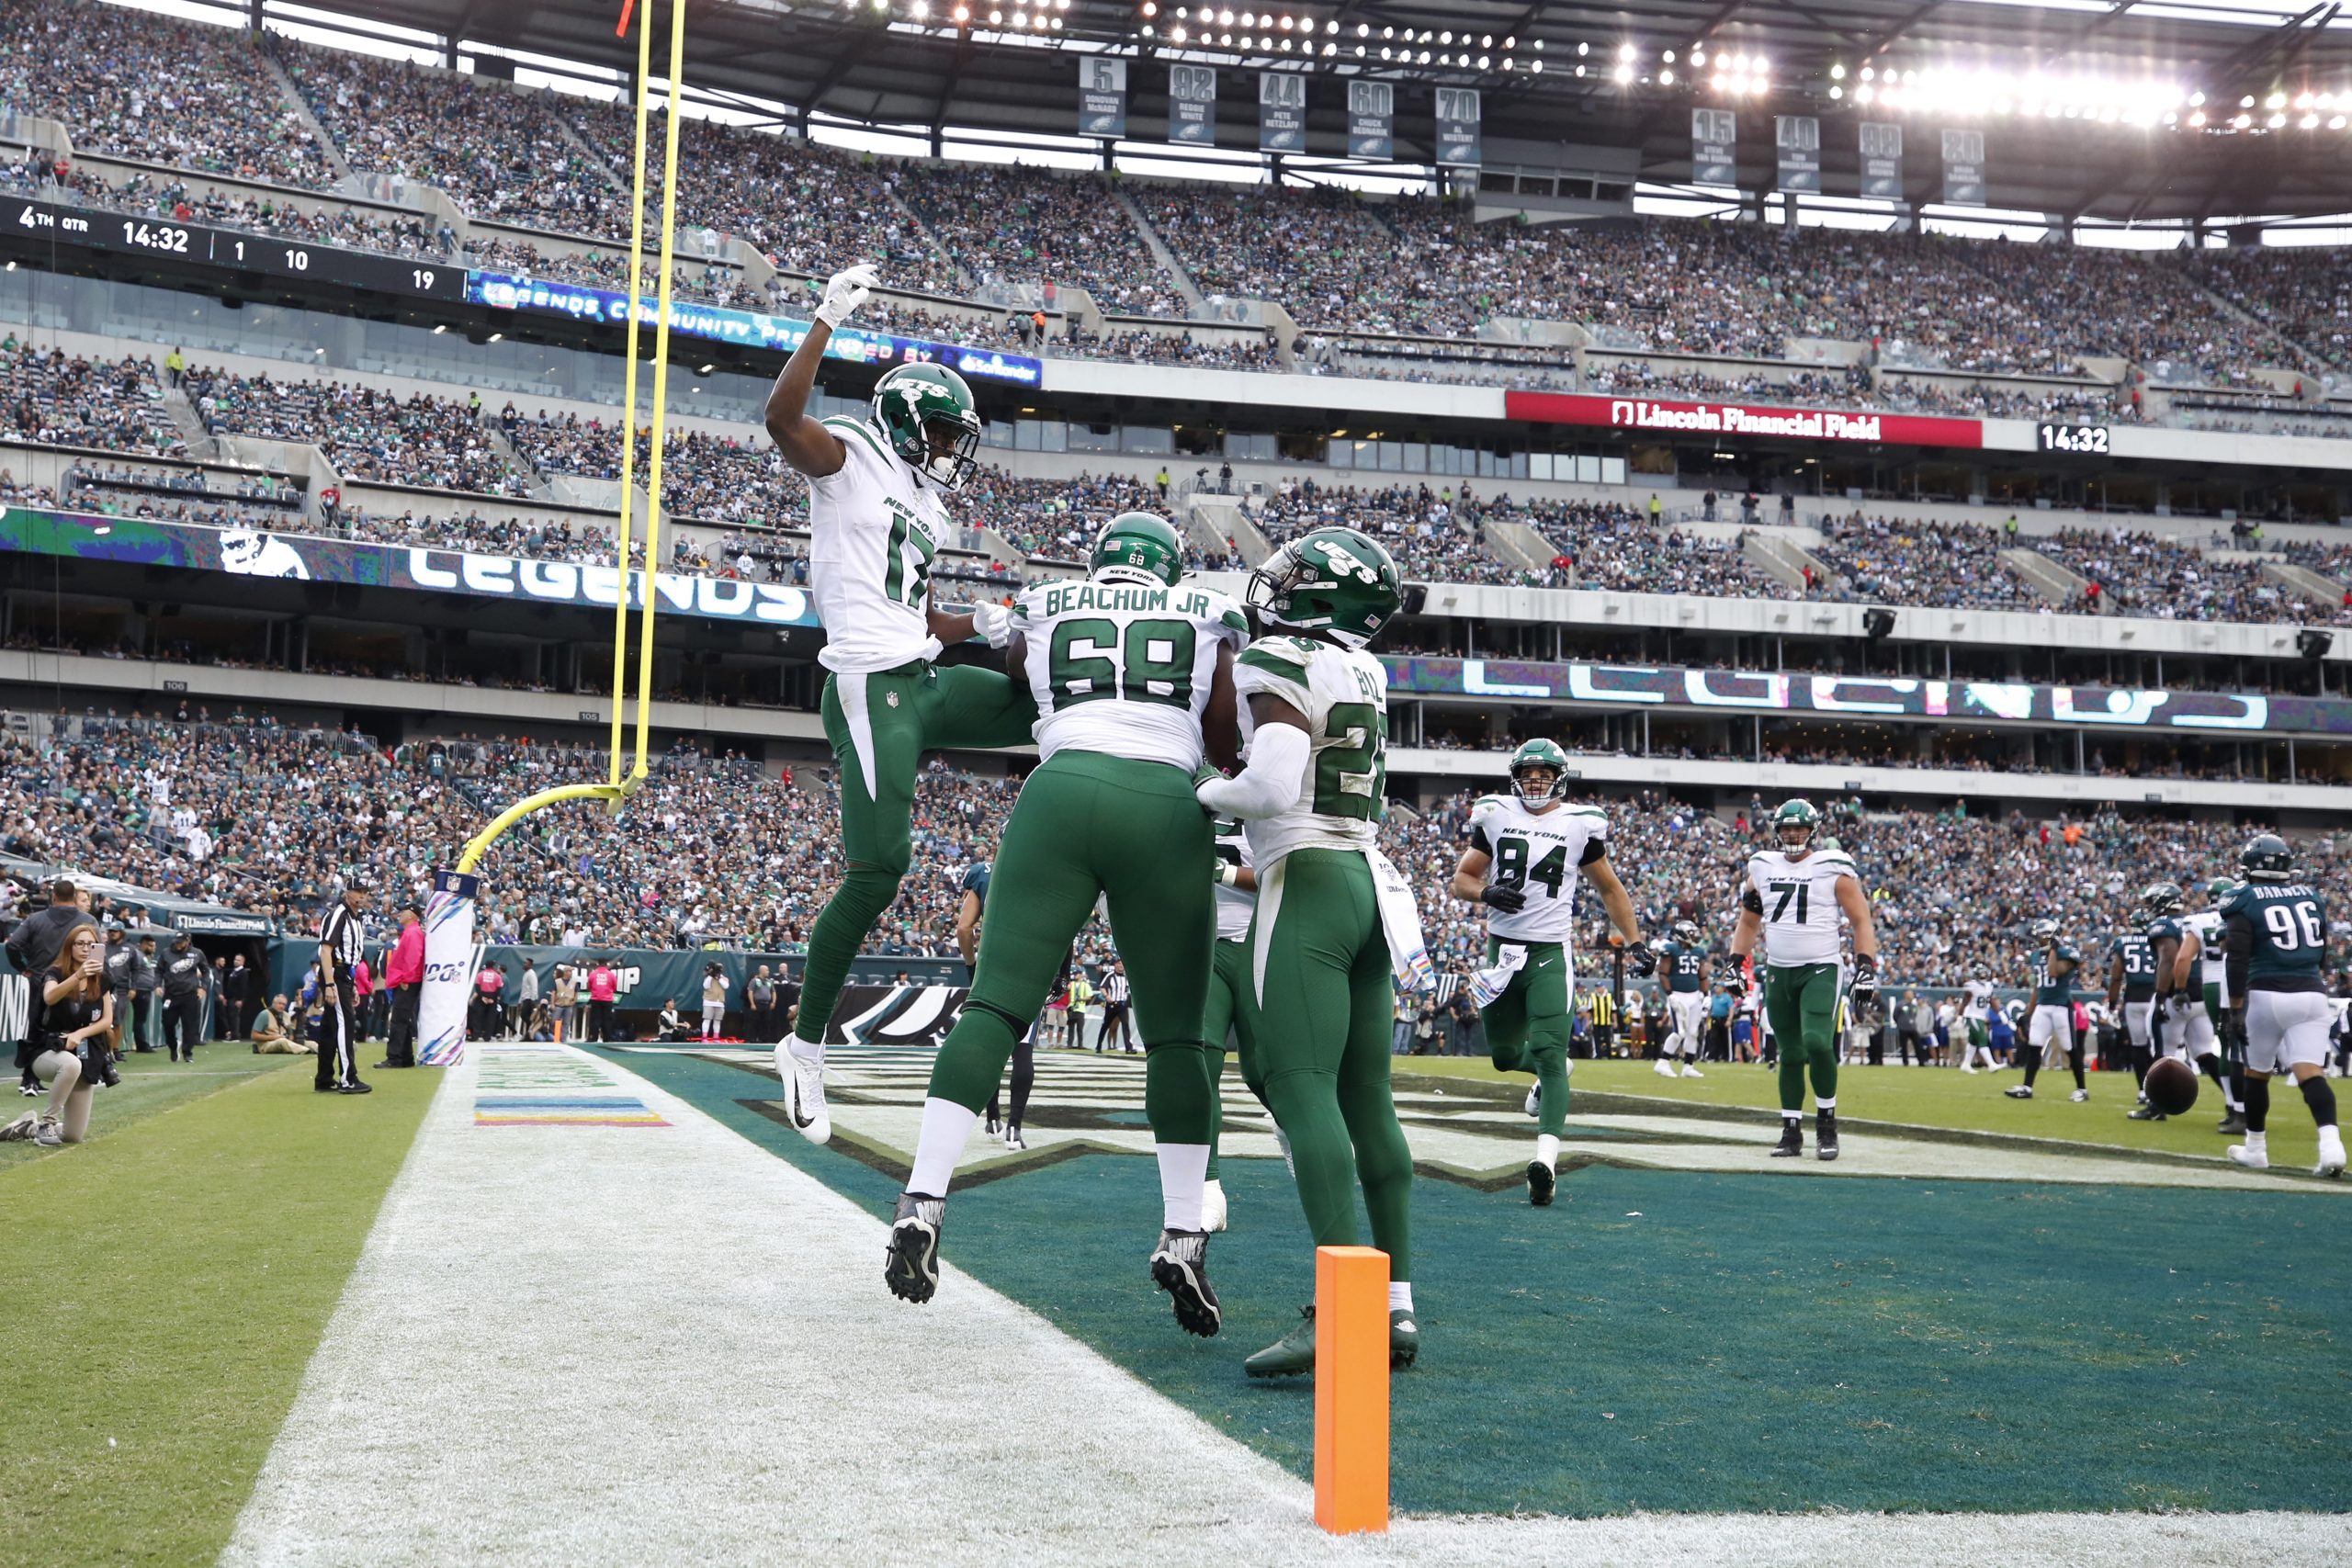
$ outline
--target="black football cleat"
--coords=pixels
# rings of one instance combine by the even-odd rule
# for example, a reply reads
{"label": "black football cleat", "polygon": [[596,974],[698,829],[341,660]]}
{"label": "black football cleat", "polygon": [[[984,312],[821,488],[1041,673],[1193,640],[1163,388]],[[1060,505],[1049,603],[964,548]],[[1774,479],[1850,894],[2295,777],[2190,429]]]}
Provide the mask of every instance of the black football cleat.
{"label": "black football cleat", "polygon": [[1836,1118],[1834,1111],[1818,1111],[1816,1119],[1816,1157],[1822,1161],[1835,1161],[1839,1156]]}
{"label": "black football cleat", "polygon": [[1205,1338],[1216,1336],[1221,1325],[1221,1307],[1205,1274],[1206,1232],[1164,1229],[1148,1263],[1153,1282],[1170,1295],[1176,1322],[1185,1332]]}
{"label": "black football cleat", "polygon": [[944,1221],[944,1198],[904,1192],[898,1199],[886,1257],[885,1282],[898,1298],[919,1304],[929,1302],[935,1292],[938,1280],[938,1243]]}
{"label": "black football cleat", "polygon": [[1804,1152],[1800,1120],[1784,1117],[1782,1134],[1779,1143],[1771,1151],[1771,1157],[1800,1157]]}
{"label": "black football cleat", "polygon": [[1550,1206],[1554,1201],[1556,1186],[1556,1174],[1551,1166],[1541,1160],[1530,1161],[1525,1170],[1531,1206]]}

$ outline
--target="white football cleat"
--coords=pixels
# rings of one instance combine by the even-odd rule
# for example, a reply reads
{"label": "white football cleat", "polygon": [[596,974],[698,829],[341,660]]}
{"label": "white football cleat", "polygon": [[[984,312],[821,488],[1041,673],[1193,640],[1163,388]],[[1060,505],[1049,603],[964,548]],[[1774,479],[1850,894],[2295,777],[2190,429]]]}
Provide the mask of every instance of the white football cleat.
{"label": "white football cleat", "polygon": [[2071,1093],[2070,1101],[2076,1103],[2087,1102],[2089,1097],[2086,1089],[2077,1089]]}
{"label": "white football cleat", "polygon": [[1524,1104],[1525,1113],[1532,1118],[1540,1117],[1540,1104],[1541,1088],[1540,1081],[1530,1088]]}
{"label": "white football cleat", "polygon": [[1203,1231],[1209,1234],[1221,1233],[1228,1228],[1228,1205],[1219,1179],[1210,1179],[1204,1182],[1203,1191]]}
{"label": "white football cleat", "polygon": [[2346,1153],[2338,1128],[2327,1127],[2320,1130],[2318,1164],[2314,1168],[2314,1174],[2323,1178],[2336,1179],[2343,1177],[2346,1169]]}
{"label": "white football cleat", "polygon": [[1674,1066],[1668,1058],[1660,1057],[1655,1066],[1655,1071],[1660,1076],[1671,1078],[1678,1076]]}
{"label": "white football cleat", "polygon": [[792,1041],[788,1039],[774,1047],[775,1065],[784,1091],[784,1102],[790,1123],[813,1144],[823,1145],[830,1140],[831,1125],[824,1093],[822,1062],[807,1063],[792,1050]]}
{"label": "white football cleat", "polygon": [[2250,1148],[2243,1145],[2233,1145],[2228,1147],[2227,1156],[2234,1163],[2247,1168],[2259,1170],[2267,1169],[2269,1165],[2266,1149]]}
{"label": "white football cleat", "polygon": [[1705,1075],[1690,1063],[1686,1061],[1681,1067],[1679,1077],[1686,1079],[1692,1079],[1702,1078]]}

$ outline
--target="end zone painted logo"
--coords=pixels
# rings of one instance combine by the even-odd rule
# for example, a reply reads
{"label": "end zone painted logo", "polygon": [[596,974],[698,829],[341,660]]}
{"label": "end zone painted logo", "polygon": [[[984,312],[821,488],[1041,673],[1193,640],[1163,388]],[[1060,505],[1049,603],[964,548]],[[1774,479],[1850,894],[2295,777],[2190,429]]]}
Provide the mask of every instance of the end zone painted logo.
{"label": "end zone painted logo", "polygon": [[1833,411],[1538,392],[1506,392],[1506,416],[1529,422],[1711,434],[1750,435],[1844,443],[1883,443],[1962,448],[1983,446],[1982,421],[1854,411]]}

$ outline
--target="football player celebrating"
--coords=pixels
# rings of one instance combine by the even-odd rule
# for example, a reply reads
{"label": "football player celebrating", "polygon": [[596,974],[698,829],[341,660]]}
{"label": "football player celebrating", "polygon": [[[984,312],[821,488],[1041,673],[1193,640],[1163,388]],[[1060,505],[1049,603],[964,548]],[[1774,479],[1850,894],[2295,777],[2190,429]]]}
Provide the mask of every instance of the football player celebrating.
{"label": "football player celebrating", "polygon": [[1670,1029],[1656,1069],[1661,1077],[1677,1077],[1674,1057],[1680,1055],[1679,1077],[1700,1078],[1704,1076],[1696,1066],[1708,1016],[1707,951],[1698,923],[1688,919],[1677,920],[1670,929],[1670,941],[1657,953],[1667,987],[1666,1009]]}
{"label": "football player celebrating", "polygon": [[2062,940],[2058,921],[2044,918],[2034,922],[2030,931],[2041,950],[2032,973],[2033,1009],[2029,1021],[2023,1082],[2004,1091],[2010,1099],[2032,1099],[2035,1079],[2052,1044],[2060,1044],[2068,1058],[2076,1087],[2069,1099],[2076,1102],[2087,1101],[2083,1043],[2077,1039],[2073,1019],[2075,976],[2080,966],[2079,950]]}
{"label": "football player celebrating", "polygon": [[2226,983],[2233,1010],[2243,1014],[2245,1044],[2245,1143],[2228,1147],[2232,1161],[2253,1169],[2267,1168],[2267,1127],[2272,1076],[2285,1071],[2298,1085],[2317,1127],[2319,1156],[2315,1175],[2340,1179],[2347,1166],[2334,1092],[2324,1075],[2332,1014],[2323,976],[2327,928],[2325,906],[2312,886],[2294,875],[2291,852],[2282,838],[2267,832],[2253,839],[2240,855],[2244,882],[2226,897],[2220,908],[2226,955]]}
{"label": "football player celebrating", "polygon": [[1836,1127],[1837,1032],[1839,1010],[1839,924],[1841,913],[1853,931],[1854,967],[1849,993],[1859,1005],[1874,999],[1879,983],[1877,943],[1872,918],[1851,859],[1842,851],[1813,848],[1821,815],[1808,800],[1792,797],[1774,813],[1773,829],[1779,845],[1752,854],[1743,874],[1740,915],[1730,943],[1734,964],[1748,956],[1761,937],[1765,945],[1764,1006],[1779,1049],[1779,1083],[1784,1130],[1773,1157],[1801,1157],[1803,1098],[1809,1071],[1816,1105],[1817,1157],[1834,1161],[1839,1153]]}
{"label": "football player celebrating", "polygon": [[1974,964],[1963,988],[1964,1003],[1962,1014],[1961,1071],[1973,1074],[1977,1069],[1972,1061],[1981,1052],[1985,1070],[1998,1070],[1990,1042],[1990,1010],[1995,990],[1989,967],[1981,963]]}
{"label": "football player celebrating", "polygon": [[950,525],[944,497],[962,488],[973,469],[981,424],[967,387],[956,372],[933,364],[904,364],[884,374],[874,389],[871,419],[810,419],[805,410],[831,333],[866,300],[878,277],[864,264],[831,278],[805,338],[781,373],[765,403],[765,427],[788,463],[810,480],[810,593],[826,634],[822,721],[838,763],[845,874],[810,931],[797,1021],[774,1053],[792,1124],[819,1145],[831,1136],[822,1083],[823,1041],[852,958],[892,901],[910,863],[909,822],[921,753],[935,748],[998,749],[1025,743],[1036,712],[1024,688],[990,670],[935,666],[943,648],[978,634],[998,648],[1010,638],[1010,615],[1001,604],[979,604],[970,615],[949,615],[932,606],[929,564]]}
{"label": "football player celebrating", "polygon": [[1544,1207],[1554,1201],[1559,1139],[1565,1134],[1569,1099],[1567,1056],[1572,1023],[1575,879],[1580,874],[1595,886],[1637,978],[1649,975],[1656,962],[1641,942],[1631,901],[1607,859],[1608,818],[1598,806],[1566,806],[1566,755],[1551,740],[1535,739],[1520,746],[1508,765],[1514,794],[1482,797],[1473,807],[1469,825],[1470,844],[1459,860],[1449,888],[1455,897],[1487,906],[1489,965],[1474,991],[1496,1069],[1536,1075],[1535,1102],[1541,1121],[1534,1156],[1526,1169],[1530,1203]]}
{"label": "football player celebrating", "polygon": [[2207,885],[2208,908],[2177,918],[2179,945],[2174,956],[2176,1007],[2189,1050],[2195,1054],[2201,1045],[2215,1043],[2223,1066],[2220,1081],[2226,1111],[2216,1131],[2224,1134],[2245,1133],[2245,1042],[2238,1030],[2243,1015],[2233,1008],[2228,988],[2221,910],[2238,886],[2229,878],[2215,878]]}
{"label": "football player celebrating", "polygon": [[1246,836],[1238,818],[1224,818],[1214,823],[1216,858],[1212,870],[1217,930],[1202,1038],[1210,1076],[1211,1150],[1204,1190],[1204,1229],[1213,1234],[1227,1229],[1229,1213],[1220,1179],[1218,1146],[1222,1130],[1222,1078],[1228,1036],[1239,1044],[1244,1082],[1254,1086],[1263,1080],[1241,1002],[1249,985],[1250,961],[1248,937],[1256,902],[1256,875]]}
{"label": "football player celebrating", "polygon": [[[1418,1353],[1409,1226],[1411,1160],[1390,1092],[1390,1040],[1398,956],[1425,962],[1412,892],[1375,847],[1385,806],[1385,670],[1364,648],[1404,604],[1396,566],[1383,547],[1353,529],[1324,526],[1283,545],[1252,573],[1245,598],[1265,632],[1236,660],[1235,688],[1248,701],[1249,763],[1237,778],[1200,777],[1196,795],[1209,812],[1243,820],[1259,884],[1243,1010],[1260,1081],[1253,1084],[1287,1139],[1302,1205],[1316,1246],[1358,1244],[1356,1193],[1360,1184],[1375,1246],[1389,1255],[1391,1363],[1408,1366]],[[1312,1307],[1299,1328],[1244,1362],[1251,1377],[1304,1374],[1315,1365]]]}
{"label": "football player celebrating", "polygon": [[1201,868],[1213,858],[1211,828],[1193,799],[1193,780],[1206,750],[1230,762],[1237,748],[1232,652],[1247,635],[1241,612],[1222,593],[1181,586],[1184,547],[1164,518],[1135,512],[1114,518],[1097,536],[1084,581],[1047,581],[1017,600],[1007,665],[1034,693],[1041,764],[1025,781],[1002,833],[990,878],[995,905],[967,1001],[934,1061],[911,1173],[898,1204],[886,1254],[885,1283],[904,1301],[927,1302],[936,1290],[939,1239],[950,1177],[1018,1038],[1040,1009],[1073,941],[1102,897],[1114,941],[1130,965],[1133,1000],[1146,1048],[1146,1113],[1154,1134],[1162,1183],[1163,1229],[1149,1269],[1187,1332],[1215,1335],[1222,1317],[1205,1272],[1203,1187],[1210,1148],[1209,1077],[1203,1055],[1203,1016],[1216,931],[1210,886]]}

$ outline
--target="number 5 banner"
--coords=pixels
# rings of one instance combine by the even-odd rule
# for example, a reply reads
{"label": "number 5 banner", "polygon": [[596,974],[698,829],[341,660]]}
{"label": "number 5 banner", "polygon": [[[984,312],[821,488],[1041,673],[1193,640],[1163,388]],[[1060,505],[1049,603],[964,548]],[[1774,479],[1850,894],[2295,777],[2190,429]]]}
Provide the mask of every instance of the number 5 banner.
{"label": "number 5 banner", "polygon": [[1080,100],[1078,134],[1084,137],[1115,140],[1125,137],[1127,96],[1125,60],[1096,56],[1079,62]]}

